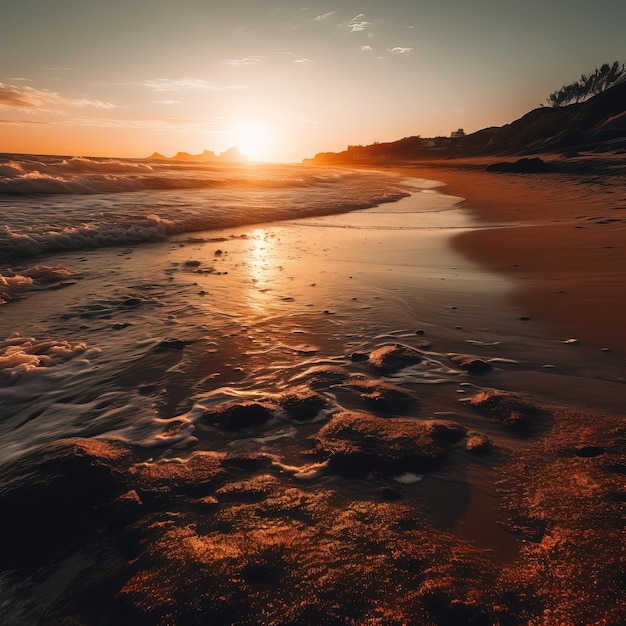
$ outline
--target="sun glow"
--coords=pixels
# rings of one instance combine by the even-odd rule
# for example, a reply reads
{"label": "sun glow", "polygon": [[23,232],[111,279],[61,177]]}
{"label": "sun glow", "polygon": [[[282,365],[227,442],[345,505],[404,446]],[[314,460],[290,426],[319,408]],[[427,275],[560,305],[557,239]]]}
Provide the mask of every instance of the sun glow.
{"label": "sun glow", "polygon": [[246,156],[251,162],[270,160],[273,146],[272,137],[271,133],[267,127],[261,124],[250,123],[240,125],[235,132],[235,144],[241,153]]}

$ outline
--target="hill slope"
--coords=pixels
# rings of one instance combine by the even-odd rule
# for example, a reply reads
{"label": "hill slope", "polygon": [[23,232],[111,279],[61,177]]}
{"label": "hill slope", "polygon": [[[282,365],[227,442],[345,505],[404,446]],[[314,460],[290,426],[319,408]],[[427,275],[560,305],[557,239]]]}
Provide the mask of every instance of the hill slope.
{"label": "hill slope", "polygon": [[393,142],[375,144],[368,146],[349,146],[347,150],[337,153],[320,153],[313,158],[305,161],[321,164],[367,162],[381,163],[424,159],[506,154],[538,154],[557,151],[572,152],[578,150],[604,152],[612,150],[626,150],[626,81],[605,91],[584,102],[556,108],[544,107],[531,111],[519,119],[505,126],[484,129],[463,137],[424,139],[417,137],[409,137]]}

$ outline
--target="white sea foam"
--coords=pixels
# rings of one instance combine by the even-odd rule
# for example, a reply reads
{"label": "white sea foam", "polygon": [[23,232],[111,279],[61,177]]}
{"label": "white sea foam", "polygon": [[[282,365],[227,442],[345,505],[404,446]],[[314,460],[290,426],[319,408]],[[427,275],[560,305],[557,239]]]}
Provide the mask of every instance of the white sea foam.
{"label": "white sea foam", "polygon": [[305,482],[310,482],[315,480],[328,473],[330,468],[330,464],[328,460],[323,462],[316,463],[300,466],[286,464],[275,458],[273,465],[283,471],[292,475],[296,479]]}
{"label": "white sea foam", "polygon": [[29,291],[49,288],[53,288],[68,284],[74,272],[63,266],[59,266],[35,265],[12,275],[4,275],[0,274],[0,305],[4,304],[19,297]]}
{"label": "white sea foam", "polygon": [[33,338],[25,338],[13,335],[0,344],[0,384],[13,383],[20,378],[40,368],[52,367],[83,353],[88,349],[85,343],[72,344],[66,341],[50,340],[37,340]]}
{"label": "white sea foam", "polygon": [[223,228],[254,223],[341,212],[369,207],[406,196],[416,183],[405,183],[381,173],[303,166],[215,166],[208,164],[187,164],[80,158],[0,156],[0,212],[3,216],[0,232],[0,263],[30,258],[40,254],[98,247],[157,241],[173,234]]}
{"label": "white sea foam", "polygon": [[416,474],[407,472],[396,476],[394,478],[395,481],[400,484],[407,485],[415,484],[423,480],[423,475]]}

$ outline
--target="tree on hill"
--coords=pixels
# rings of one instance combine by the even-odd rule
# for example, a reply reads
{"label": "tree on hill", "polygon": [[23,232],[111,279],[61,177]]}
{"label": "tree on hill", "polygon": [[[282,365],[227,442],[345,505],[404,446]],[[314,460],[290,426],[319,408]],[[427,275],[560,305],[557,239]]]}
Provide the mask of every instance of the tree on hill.
{"label": "tree on hill", "polygon": [[564,86],[550,94],[546,101],[553,107],[557,107],[573,103],[577,103],[585,100],[619,83],[626,81],[626,66],[618,61],[616,61],[611,64],[603,64],[600,68],[596,68],[592,74],[587,75],[583,74],[578,81]]}

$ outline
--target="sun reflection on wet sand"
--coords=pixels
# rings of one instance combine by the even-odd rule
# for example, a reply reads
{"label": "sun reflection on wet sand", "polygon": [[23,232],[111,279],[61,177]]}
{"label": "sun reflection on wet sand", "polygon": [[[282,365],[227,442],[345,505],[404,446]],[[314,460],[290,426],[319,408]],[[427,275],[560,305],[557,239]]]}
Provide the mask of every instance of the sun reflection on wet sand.
{"label": "sun reflection on wet sand", "polygon": [[253,230],[250,237],[252,244],[249,250],[247,265],[250,277],[250,286],[248,293],[250,307],[261,313],[266,313],[268,308],[268,299],[266,294],[271,290],[270,286],[276,278],[275,273],[276,267],[271,264],[270,259],[275,252],[274,247],[275,234],[264,228],[258,228]]}

